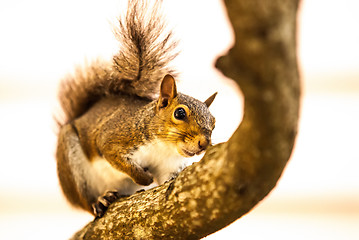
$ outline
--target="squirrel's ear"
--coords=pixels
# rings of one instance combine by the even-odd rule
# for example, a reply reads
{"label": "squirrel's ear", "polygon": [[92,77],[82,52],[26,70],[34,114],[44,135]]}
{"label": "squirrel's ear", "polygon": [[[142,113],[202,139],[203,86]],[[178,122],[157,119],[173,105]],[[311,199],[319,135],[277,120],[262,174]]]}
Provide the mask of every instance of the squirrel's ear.
{"label": "squirrel's ear", "polygon": [[208,108],[210,105],[211,105],[215,98],[218,92],[216,92],[212,95],[204,102]]}
{"label": "squirrel's ear", "polygon": [[174,78],[170,75],[167,74],[162,81],[160,89],[160,94],[157,105],[158,109],[166,107],[171,100],[177,96],[177,91],[175,82]]}

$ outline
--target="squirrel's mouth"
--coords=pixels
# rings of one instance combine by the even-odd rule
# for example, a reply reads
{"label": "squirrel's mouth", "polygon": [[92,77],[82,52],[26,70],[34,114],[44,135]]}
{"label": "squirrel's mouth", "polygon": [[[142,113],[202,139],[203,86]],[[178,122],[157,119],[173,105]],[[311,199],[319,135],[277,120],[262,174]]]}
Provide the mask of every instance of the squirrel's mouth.
{"label": "squirrel's mouth", "polygon": [[192,152],[182,148],[181,151],[183,156],[188,157],[192,157],[192,156],[201,154],[203,151],[203,150],[198,151],[196,152]]}
{"label": "squirrel's mouth", "polygon": [[183,154],[181,155],[184,155],[186,157],[191,157],[195,155],[196,153],[188,151],[189,150],[182,149],[181,150]]}

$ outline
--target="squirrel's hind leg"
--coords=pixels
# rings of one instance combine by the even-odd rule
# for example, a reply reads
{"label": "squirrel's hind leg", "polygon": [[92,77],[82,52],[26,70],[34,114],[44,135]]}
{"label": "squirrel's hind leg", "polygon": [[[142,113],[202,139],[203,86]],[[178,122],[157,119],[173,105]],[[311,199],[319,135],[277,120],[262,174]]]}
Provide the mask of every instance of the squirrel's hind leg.
{"label": "squirrel's hind leg", "polygon": [[90,212],[93,213],[92,204],[96,202],[97,198],[100,194],[95,183],[97,182],[96,176],[93,172],[92,165],[83,150],[81,146],[79,138],[75,129],[71,124],[67,124],[61,127],[59,135],[56,155],[57,161],[57,169],[61,187],[69,202]]}

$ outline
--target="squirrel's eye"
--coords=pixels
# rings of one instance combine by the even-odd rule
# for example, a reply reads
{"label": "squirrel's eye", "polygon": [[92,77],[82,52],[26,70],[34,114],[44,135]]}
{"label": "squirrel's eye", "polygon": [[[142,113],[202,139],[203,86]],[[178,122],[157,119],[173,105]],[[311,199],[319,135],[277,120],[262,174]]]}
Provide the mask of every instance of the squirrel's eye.
{"label": "squirrel's eye", "polygon": [[177,108],[174,112],[174,117],[179,120],[182,120],[186,118],[186,112],[184,108],[180,107],[181,108]]}

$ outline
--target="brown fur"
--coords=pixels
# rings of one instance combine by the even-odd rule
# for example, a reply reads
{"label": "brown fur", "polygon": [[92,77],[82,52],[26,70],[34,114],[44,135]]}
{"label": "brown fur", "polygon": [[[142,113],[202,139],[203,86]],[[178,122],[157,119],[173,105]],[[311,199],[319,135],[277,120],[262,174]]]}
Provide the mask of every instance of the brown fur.
{"label": "brown fur", "polygon": [[69,76],[60,83],[59,90],[59,98],[61,106],[63,110],[63,115],[58,121],[60,126],[70,122],[83,114],[95,103],[107,96],[117,95],[125,93],[153,100],[158,92],[159,86],[164,75],[169,73],[174,74],[174,70],[168,67],[169,62],[178,55],[175,50],[177,42],[172,39],[172,32],[165,34],[163,32],[166,25],[163,20],[159,11],[160,5],[157,1],[151,9],[144,11],[148,7],[145,2],[130,0],[126,16],[119,20],[119,27],[115,29],[115,33],[120,45],[120,50],[113,58],[113,62],[106,62],[96,61],[85,69],[78,68],[74,76]]}

